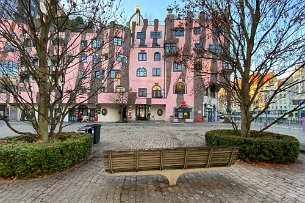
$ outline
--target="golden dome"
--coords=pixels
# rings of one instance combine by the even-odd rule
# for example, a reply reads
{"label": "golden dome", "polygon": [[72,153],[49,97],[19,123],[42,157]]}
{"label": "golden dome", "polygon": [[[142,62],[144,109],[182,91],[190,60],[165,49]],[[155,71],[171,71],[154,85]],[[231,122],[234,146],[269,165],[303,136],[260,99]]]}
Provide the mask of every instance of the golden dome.
{"label": "golden dome", "polygon": [[140,12],[140,6],[138,4],[135,9],[137,11],[135,12]]}

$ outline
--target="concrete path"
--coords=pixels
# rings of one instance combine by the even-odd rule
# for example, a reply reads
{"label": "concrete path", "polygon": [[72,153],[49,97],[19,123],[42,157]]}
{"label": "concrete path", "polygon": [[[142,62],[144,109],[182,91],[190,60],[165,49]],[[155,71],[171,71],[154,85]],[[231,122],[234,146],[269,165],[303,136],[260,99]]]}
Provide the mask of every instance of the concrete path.
{"label": "concrete path", "polygon": [[[101,143],[94,146],[94,154],[91,160],[59,174],[33,180],[5,181],[0,181],[0,202],[97,202],[145,202],[149,203],[176,202],[247,202],[305,202],[305,155],[301,154],[297,163],[283,166],[257,166],[240,162],[232,166],[230,170],[221,172],[207,172],[187,174],[183,175],[178,179],[177,186],[169,187],[167,179],[160,175],[148,176],[109,177],[105,174],[101,154],[103,150],[112,149],[126,149],[157,148],[191,146],[201,146],[205,144],[203,134],[208,130],[219,128],[231,127],[227,125],[214,123],[194,124],[166,124],[162,123],[144,124],[134,123],[130,124],[103,124],[101,135]],[[5,131],[1,130],[0,134]],[[74,126],[72,130],[78,126]]]}

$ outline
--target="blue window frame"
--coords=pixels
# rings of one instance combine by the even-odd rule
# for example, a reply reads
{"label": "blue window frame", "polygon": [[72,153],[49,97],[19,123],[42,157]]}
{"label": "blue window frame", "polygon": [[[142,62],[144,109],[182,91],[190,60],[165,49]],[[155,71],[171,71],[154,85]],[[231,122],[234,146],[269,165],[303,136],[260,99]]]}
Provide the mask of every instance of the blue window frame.
{"label": "blue window frame", "polygon": [[80,57],[80,59],[82,63],[86,63],[87,61],[87,55],[85,54],[81,54]]}
{"label": "blue window frame", "polygon": [[154,31],[150,32],[150,38],[155,39],[160,39],[161,37],[161,32],[157,31]]}
{"label": "blue window frame", "polygon": [[136,35],[137,39],[144,39],[144,37],[145,33],[143,32],[137,32],[137,37]]}
{"label": "blue window frame", "polygon": [[168,43],[166,43],[164,47],[166,53],[172,52],[176,52],[177,50],[176,44]]}
{"label": "blue window frame", "polygon": [[160,61],[161,60],[161,56],[159,52],[155,52],[154,55],[154,61]]}
{"label": "blue window frame", "polygon": [[4,74],[5,75],[16,76],[18,72],[18,67],[16,63],[13,61],[7,60],[5,61],[1,61],[0,64],[0,73]]}
{"label": "blue window frame", "polygon": [[68,55],[67,58],[67,63],[72,63],[74,59],[74,56],[70,55]]}
{"label": "blue window frame", "polygon": [[143,68],[138,68],[137,71],[136,75],[138,76],[136,77],[146,77],[147,75],[147,70],[146,69],[142,67]]}
{"label": "blue window frame", "polygon": [[161,68],[153,68],[152,71],[152,75],[155,76],[161,76]]}
{"label": "blue window frame", "polygon": [[122,44],[122,38],[120,37],[114,37],[113,41],[114,45],[119,46],[123,45]]}
{"label": "blue window frame", "polygon": [[138,53],[138,61],[147,61],[147,53],[143,52],[145,53]]}
{"label": "blue window frame", "polygon": [[15,46],[14,46],[10,43],[6,43],[5,48],[4,46],[4,50],[9,51],[15,51],[16,50]]}
{"label": "blue window frame", "polygon": [[202,42],[196,42],[194,45],[195,49],[202,49],[203,47],[203,46]]}
{"label": "blue window frame", "polygon": [[87,47],[87,40],[81,40],[80,44],[82,48],[83,47]]}
{"label": "blue window frame", "polygon": [[99,70],[94,72],[94,77],[96,78],[100,78],[101,76],[101,72]]}
{"label": "blue window frame", "polygon": [[181,63],[174,63],[173,66],[173,72],[182,72],[183,70],[183,64]]}
{"label": "blue window frame", "polygon": [[222,47],[218,44],[209,44],[209,50],[210,52],[218,54],[222,52]]}
{"label": "blue window frame", "polygon": [[96,64],[100,62],[100,56],[98,55],[93,55],[92,61],[94,65],[95,64]]}
{"label": "blue window frame", "polygon": [[122,54],[118,53],[116,59],[117,61],[127,63],[127,57]]}
{"label": "blue window frame", "polygon": [[182,27],[176,27],[175,29],[174,36],[178,37],[183,36],[184,36],[184,28]]}
{"label": "blue window frame", "polygon": [[120,70],[112,70],[110,74],[110,78],[115,79],[120,79],[121,78],[121,74]]}
{"label": "blue window frame", "polygon": [[196,34],[201,34],[201,27],[194,27],[193,29],[193,33]]}
{"label": "blue window frame", "polygon": [[92,42],[92,48],[100,48],[101,44],[100,40],[98,39],[93,39]]}

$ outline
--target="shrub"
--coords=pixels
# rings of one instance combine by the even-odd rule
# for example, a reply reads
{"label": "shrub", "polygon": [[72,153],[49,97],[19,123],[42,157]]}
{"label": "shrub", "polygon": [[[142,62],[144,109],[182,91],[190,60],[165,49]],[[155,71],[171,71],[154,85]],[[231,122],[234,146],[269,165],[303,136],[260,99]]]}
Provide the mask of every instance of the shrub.
{"label": "shrub", "polygon": [[92,148],[92,136],[86,133],[76,133],[73,132],[69,133],[63,133],[51,143],[39,142],[35,142],[27,137],[23,138],[14,137],[10,138],[5,138],[0,140],[0,177],[30,178],[39,176],[45,173],[52,173],[62,171],[66,169],[80,160],[91,154]]}
{"label": "shrub", "polygon": [[240,147],[239,154],[240,158],[246,161],[259,161],[275,163],[287,163],[294,162],[297,160],[299,153],[299,149],[300,143],[297,138],[291,136],[278,134],[269,132],[265,132],[253,131],[250,132],[250,137],[242,137],[240,131],[228,130],[211,130],[213,131],[208,131],[205,135],[207,145],[222,146],[236,146]]}

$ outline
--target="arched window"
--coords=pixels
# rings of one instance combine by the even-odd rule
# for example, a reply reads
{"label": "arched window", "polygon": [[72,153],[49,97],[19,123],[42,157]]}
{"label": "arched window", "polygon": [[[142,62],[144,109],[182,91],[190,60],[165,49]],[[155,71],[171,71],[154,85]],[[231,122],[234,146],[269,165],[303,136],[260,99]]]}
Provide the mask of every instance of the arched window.
{"label": "arched window", "polygon": [[154,55],[154,61],[160,61],[161,60],[161,56],[159,52],[155,52]]}
{"label": "arched window", "polygon": [[142,67],[143,68],[138,68],[137,71],[136,75],[137,73],[137,77],[146,77],[147,75],[147,70],[146,69]]}
{"label": "arched window", "polygon": [[16,63],[13,61],[8,60],[0,62],[0,73],[5,74],[3,75],[7,75],[16,76],[18,71],[18,67]]}
{"label": "arched window", "polygon": [[174,94],[186,94],[186,86],[184,82],[178,81],[180,82],[176,82],[174,86]]}
{"label": "arched window", "polygon": [[158,85],[154,85],[152,88],[152,98],[162,98],[162,91],[160,90],[162,90],[160,86]]}

